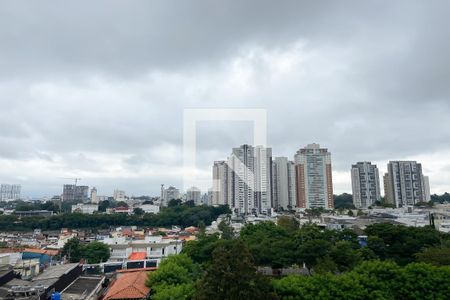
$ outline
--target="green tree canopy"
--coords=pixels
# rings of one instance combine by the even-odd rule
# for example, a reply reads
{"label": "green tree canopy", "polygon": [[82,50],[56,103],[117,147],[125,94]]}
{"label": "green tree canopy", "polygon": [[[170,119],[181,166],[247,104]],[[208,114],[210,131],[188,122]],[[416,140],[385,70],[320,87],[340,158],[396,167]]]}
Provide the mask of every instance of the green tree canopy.
{"label": "green tree canopy", "polygon": [[212,262],[207,269],[205,274],[198,284],[194,299],[202,300],[219,299],[225,300],[244,299],[253,300],[276,299],[274,294],[270,290],[270,286],[265,278],[257,272],[250,253],[241,240],[231,240],[214,250]]}

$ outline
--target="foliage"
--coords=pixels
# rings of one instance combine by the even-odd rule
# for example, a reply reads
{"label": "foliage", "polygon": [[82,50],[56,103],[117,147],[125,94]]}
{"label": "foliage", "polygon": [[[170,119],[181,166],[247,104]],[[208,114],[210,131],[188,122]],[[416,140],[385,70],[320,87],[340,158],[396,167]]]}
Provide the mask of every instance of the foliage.
{"label": "foliage", "polygon": [[110,251],[109,246],[101,242],[94,241],[89,243],[85,246],[81,248],[82,256],[86,261],[87,263],[94,264],[105,262],[109,259],[110,255]]}
{"label": "foliage", "polygon": [[91,242],[84,246],[78,238],[72,238],[67,241],[62,250],[61,255],[66,257],[71,263],[79,262],[81,259],[85,259],[88,263],[92,263],[94,264],[107,261],[110,256],[110,251],[109,247],[105,244],[100,242],[95,241]]}
{"label": "foliage", "polygon": [[71,263],[78,262],[81,260],[82,256],[82,250],[83,246],[78,238],[70,238],[65,244],[61,252],[61,255],[66,257]]}
{"label": "foliage", "polygon": [[201,234],[196,241],[188,241],[184,246],[182,252],[189,256],[194,262],[201,264],[205,263],[211,260],[213,251],[218,245],[222,243],[222,240],[220,240],[218,234],[209,235]]}
{"label": "foliage", "polygon": [[352,194],[344,193],[340,195],[333,195],[334,201],[334,205],[335,209],[341,209],[339,208],[346,209],[354,209]]}
{"label": "foliage", "polygon": [[161,300],[170,299],[191,299],[194,292],[194,282],[200,275],[200,271],[199,266],[192,261],[186,254],[179,254],[181,255],[170,256],[160,264],[158,270],[148,273],[148,277],[146,283],[146,285],[152,289],[151,299],[157,299]]}
{"label": "foliage", "polygon": [[441,203],[450,202],[450,193],[446,192],[445,194],[439,195],[435,194],[431,195],[431,201],[434,202]]}
{"label": "foliage", "polygon": [[229,207],[224,205],[216,207],[208,206],[199,206],[191,207],[183,204],[178,206],[163,208],[159,214],[146,214],[143,216],[120,214],[96,214],[92,215],[75,213],[55,215],[48,217],[30,217],[21,219],[17,216],[9,215],[0,215],[0,228],[6,231],[25,230],[30,230],[38,228],[45,230],[57,230],[63,228],[93,228],[115,226],[147,226],[160,227],[178,225],[183,227],[192,226],[196,226],[201,221],[208,225],[212,223],[220,214],[226,214],[230,212]]}
{"label": "foliage", "polygon": [[223,220],[219,223],[218,228],[221,232],[221,238],[228,240],[233,238],[234,236],[234,231],[232,227],[230,226],[229,222]]}
{"label": "foliage", "polygon": [[250,300],[255,299],[276,299],[276,297],[270,290],[270,286],[267,279],[257,272],[250,253],[241,240],[231,240],[214,250],[212,261],[201,280],[198,284],[194,299],[202,300],[219,299],[225,300],[230,299],[246,299]]}
{"label": "foliage", "polygon": [[145,214],[145,211],[141,208],[138,207],[133,209],[133,213],[136,215],[141,216]]}
{"label": "foliage", "polygon": [[395,226],[388,224],[375,224],[367,227],[365,231],[368,236],[368,247],[378,256],[383,259],[391,259],[401,265],[405,265],[415,260],[415,254],[425,248],[439,245],[441,241],[441,238],[448,238],[448,235],[441,234],[433,228],[428,226],[423,228],[413,227],[408,227],[399,225]]}
{"label": "foliage", "polygon": [[283,228],[288,231],[294,231],[299,229],[300,223],[294,217],[288,216],[282,216],[277,219],[277,225]]}
{"label": "foliage", "polygon": [[277,268],[285,266],[289,266],[295,263],[297,259],[296,250],[296,242],[294,238],[294,234],[279,226],[278,226],[271,222],[263,222],[256,225],[250,224],[246,225],[240,232],[240,237],[251,253],[257,265],[262,266],[271,266]]}
{"label": "foliage", "polygon": [[450,265],[450,248],[437,247],[427,248],[416,254],[416,257],[419,262],[423,262],[434,265],[439,266],[441,266]]}
{"label": "foliage", "polygon": [[450,267],[436,267],[425,264],[414,263],[402,268],[392,262],[371,261],[362,263],[352,271],[341,275],[323,274],[319,274],[311,276],[297,276],[293,275],[277,280],[273,281],[274,290],[281,299],[377,299],[446,299],[450,291]]}

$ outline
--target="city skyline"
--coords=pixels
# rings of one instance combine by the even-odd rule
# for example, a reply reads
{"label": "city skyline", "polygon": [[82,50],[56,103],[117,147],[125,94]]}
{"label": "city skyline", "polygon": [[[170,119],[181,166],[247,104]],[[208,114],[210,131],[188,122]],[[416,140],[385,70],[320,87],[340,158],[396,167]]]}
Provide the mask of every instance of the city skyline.
{"label": "city skyline", "polygon": [[[432,194],[450,191],[450,126],[442,126],[450,112],[449,69],[450,28],[446,26],[449,3],[444,1],[429,5],[423,2],[400,1],[384,6],[375,1],[341,3],[288,1],[281,4],[270,1],[179,3],[173,6],[163,2],[77,2],[69,5],[57,2],[25,3],[10,1],[3,4],[0,13],[0,66],[0,183],[21,184],[23,196],[38,197],[61,193],[61,185],[71,183],[57,178],[64,177],[81,177],[81,185],[96,186],[101,194],[120,188],[136,195],[144,194],[157,195],[161,182],[182,187],[183,155],[183,110],[189,108],[216,108],[266,109],[267,113],[267,145],[273,148],[277,156],[291,157],[300,145],[315,142],[328,147],[333,154],[334,193],[351,192],[350,167],[354,162],[369,160],[378,165],[382,175],[389,160],[410,160],[422,162],[431,184]],[[209,174],[211,162],[228,154],[228,150],[236,145],[252,143],[252,126],[246,122],[202,122],[198,123],[198,167],[203,174]]]}

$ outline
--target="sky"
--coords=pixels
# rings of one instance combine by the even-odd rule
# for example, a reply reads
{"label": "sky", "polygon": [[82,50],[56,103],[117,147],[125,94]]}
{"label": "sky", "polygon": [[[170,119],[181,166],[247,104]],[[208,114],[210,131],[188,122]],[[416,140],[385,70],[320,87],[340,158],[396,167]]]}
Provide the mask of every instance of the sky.
{"label": "sky", "polygon": [[[201,0],[195,1],[44,1],[1,1],[0,9],[0,183],[21,183],[23,197],[38,197],[62,194],[62,184],[72,183],[71,177],[83,178],[79,183],[97,187],[99,195],[111,195],[114,189],[123,189],[129,195],[158,195],[161,183],[183,187],[183,113],[185,109],[202,108],[265,109],[267,116],[267,142],[275,156],[286,156],[292,159],[298,149],[314,141],[332,152],[334,192],[351,192],[350,167],[356,161],[373,161],[384,174],[388,160],[416,160],[422,163],[425,175],[429,175],[432,194],[450,191],[450,27],[448,23],[449,1],[265,1],[258,0],[232,1]],[[252,123],[247,121],[201,121],[197,129],[197,173],[209,177],[214,160],[226,159],[233,147],[253,142]]]}

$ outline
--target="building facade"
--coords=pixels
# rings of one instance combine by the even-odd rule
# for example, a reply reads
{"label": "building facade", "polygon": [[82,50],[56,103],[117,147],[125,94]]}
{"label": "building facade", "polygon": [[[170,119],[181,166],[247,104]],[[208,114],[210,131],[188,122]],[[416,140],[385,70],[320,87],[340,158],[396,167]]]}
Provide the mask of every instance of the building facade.
{"label": "building facade", "polygon": [[377,166],[372,164],[369,162],[359,162],[356,164],[352,165],[351,174],[352,183],[352,187],[353,203],[356,208],[361,208],[365,209],[372,205],[377,201],[381,199],[380,191],[379,172]]}
{"label": "building facade", "polygon": [[190,188],[186,191],[186,201],[194,201],[195,205],[201,205],[201,195],[202,197],[201,190],[195,186]]}
{"label": "building facade", "polygon": [[422,165],[414,161],[390,161],[388,164],[388,173],[384,176],[385,196],[385,201],[394,205],[397,207],[402,207],[415,204],[419,202],[425,202],[427,191],[429,194],[429,184],[425,188],[424,177],[422,171]]}
{"label": "building facade", "polygon": [[232,207],[235,212],[240,214],[269,213],[272,206],[272,149],[261,146],[253,146],[245,144],[232,150],[232,154],[228,159],[228,166],[230,169],[228,180],[228,202]]}
{"label": "building facade", "polygon": [[231,191],[231,182],[230,184],[231,171],[226,161],[215,161],[212,169],[213,175],[212,201],[211,205],[223,205],[228,204],[231,208],[232,204],[230,195]]}
{"label": "building facade", "polygon": [[331,154],[326,148],[320,148],[320,144],[310,144],[299,150],[295,155],[294,159],[295,161],[297,194],[297,208],[318,208],[333,209],[334,205],[333,200],[332,170],[331,159]]}
{"label": "building facade", "polygon": [[87,186],[79,186],[72,184],[67,184],[63,186],[63,201],[70,202],[86,202],[88,201],[88,197],[89,187]]}
{"label": "building facade", "polygon": [[162,185],[161,188],[161,205],[163,206],[167,206],[170,200],[176,200],[181,199],[181,195],[179,190],[176,188],[172,186],[170,186],[166,189],[165,190],[164,185]]}
{"label": "building facade", "polygon": [[272,203],[274,208],[278,210],[289,210],[293,209],[296,205],[296,191],[295,168],[295,164],[286,157],[277,157],[273,159],[272,172],[272,187],[273,191],[272,195],[273,199]]}
{"label": "building facade", "polygon": [[15,184],[1,184],[0,187],[0,201],[11,201],[18,200],[20,199],[21,189],[21,185]]}
{"label": "building facade", "polygon": [[90,197],[91,203],[98,204],[99,202],[99,200],[97,196],[97,190],[94,186],[91,190]]}

